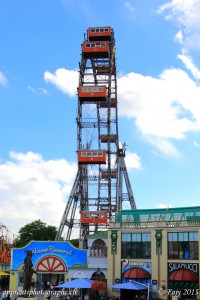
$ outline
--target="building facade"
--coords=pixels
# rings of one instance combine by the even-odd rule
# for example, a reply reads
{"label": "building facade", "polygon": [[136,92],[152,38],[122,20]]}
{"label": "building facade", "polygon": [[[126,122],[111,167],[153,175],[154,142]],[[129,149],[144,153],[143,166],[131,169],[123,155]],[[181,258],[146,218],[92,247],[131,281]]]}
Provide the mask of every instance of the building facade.
{"label": "building facade", "polygon": [[[199,272],[200,234],[200,207],[193,207],[189,208],[159,209],[122,211],[117,214],[115,222],[110,223],[108,235],[108,285],[112,285],[116,282],[126,282],[131,280],[140,282],[148,285],[151,297],[156,298],[166,299],[173,296],[180,296],[183,298],[199,298],[199,286],[200,276]],[[109,293],[119,297],[119,291],[109,289]],[[122,295],[122,299],[126,300],[126,295]],[[126,292],[128,300],[130,296]]]}
{"label": "building facade", "polygon": [[[103,239],[96,239],[91,237],[90,242],[91,245],[90,250],[81,250],[73,246],[69,242],[59,241],[33,241],[23,248],[16,248],[12,250],[11,260],[10,281],[10,290],[15,291],[20,291],[23,287],[23,275],[24,260],[26,256],[26,250],[31,250],[33,254],[32,258],[33,268],[37,273],[33,275],[33,281],[34,287],[38,290],[49,289],[51,284],[54,286],[77,278],[97,278],[97,269],[101,267],[101,277],[106,279],[107,263],[107,258],[102,256],[102,253],[105,253],[105,243]],[[94,248],[94,256],[90,253]],[[98,245],[98,251],[96,250]]]}
{"label": "building facade", "polygon": [[149,290],[151,298],[158,299],[166,299],[179,296],[182,298],[199,298],[199,287],[200,277],[199,270],[200,248],[200,207],[191,207],[186,208],[155,209],[145,210],[128,210],[117,213],[115,221],[109,223],[109,231],[99,232],[88,237],[88,250],[81,250],[72,246],[70,243],[57,241],[39,242],[33,241],[23,248],[12,250],[10,278],[10,290],[21,290],[23,286],[23,269],[25,254],[26,250],[33,250],[33,267],[37,272],[34,276],[35,287],[38,289],[48,288],[48,283],[57,284],[78,278],[87,278],[106,282],[108,286],[121,282],[126,282],[131,280],[141,282],[149,287],[148,291],[136,292],[107,288],[107,295],[123,299],[145,299]]}

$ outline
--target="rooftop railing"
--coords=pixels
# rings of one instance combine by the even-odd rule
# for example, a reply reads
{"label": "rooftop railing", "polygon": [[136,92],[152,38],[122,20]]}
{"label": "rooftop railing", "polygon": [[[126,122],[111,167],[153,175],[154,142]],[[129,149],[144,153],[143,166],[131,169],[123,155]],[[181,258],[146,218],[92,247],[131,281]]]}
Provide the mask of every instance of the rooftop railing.
{"label": "rooftop railing", "polygon": [[168,228],[187,227],[200,227],[200,220],[176,220],[174,221],[156,221],[138,222],[112,222],[109,224],[109,228],[112,229],[121,229],[132,228],[136,229],[147,228]]}

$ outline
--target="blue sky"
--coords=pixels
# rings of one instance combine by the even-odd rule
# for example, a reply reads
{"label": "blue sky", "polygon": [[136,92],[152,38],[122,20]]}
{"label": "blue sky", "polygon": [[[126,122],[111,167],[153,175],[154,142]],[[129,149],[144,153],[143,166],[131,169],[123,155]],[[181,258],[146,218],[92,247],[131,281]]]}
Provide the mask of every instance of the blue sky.
{"label": "blue sky", "polygon": [[28,0],[14,1],[0,1],[0,164],[0,221],[15,233],[22,226],[39,218],[48,224],[59,225],[75,176],[77,167],[76,151],[77,147],[76,128],[78,72],[78,64],[81,59],[81,44],[88,27],[110,26],[114,29],[116,42],[119,113],[119,141],[127,144],[126,162],[136,202],[138,208],[180,207],[184,206],[199,205],[200,186],[199,181],[200,121],[200,4],[198,0],[86,0]]}

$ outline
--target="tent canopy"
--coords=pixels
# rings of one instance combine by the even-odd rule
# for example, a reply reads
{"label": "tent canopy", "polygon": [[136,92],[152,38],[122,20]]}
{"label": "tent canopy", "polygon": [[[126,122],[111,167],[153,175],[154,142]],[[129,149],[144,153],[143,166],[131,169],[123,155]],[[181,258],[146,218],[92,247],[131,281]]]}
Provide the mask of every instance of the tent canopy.
{"label": "tent canopy", "polygon": [[130,281],[128,282],[115,284],[107,287],[111,288],[122,289],[137,290],[144,290],[148,289],[148,286],[144,284],[139,283],[139,282],[134,281]]}
{"label": "tent canopy", "polygon": [[0,276],[9,276],[11,275],[3,271],[0,271]]}
{"label": "tent canopy", "polygon": [[85,278],[79,278],[74,280],[73,280],[69,282],[64,283],[57,286],[54,288],[80,288],[78,289],[85,288],[91,288],[91,284],[95,281]]}

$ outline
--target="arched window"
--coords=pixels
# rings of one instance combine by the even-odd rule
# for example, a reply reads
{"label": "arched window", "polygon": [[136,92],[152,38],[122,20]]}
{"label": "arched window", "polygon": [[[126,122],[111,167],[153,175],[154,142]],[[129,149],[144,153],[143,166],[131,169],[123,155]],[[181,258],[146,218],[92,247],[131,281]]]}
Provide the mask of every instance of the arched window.
{"label": "arched window", "polygon": [[90,249],[90,254],[91,256],[100,257],[106,257],[107,255],[107,249],[106,245],[104,241],[100,239],[95,240],[92,244],[91,248]]}

